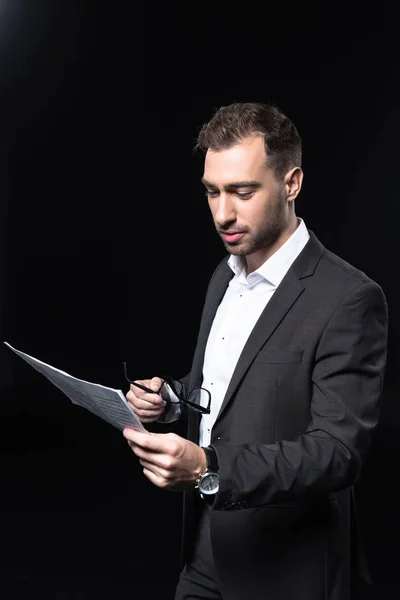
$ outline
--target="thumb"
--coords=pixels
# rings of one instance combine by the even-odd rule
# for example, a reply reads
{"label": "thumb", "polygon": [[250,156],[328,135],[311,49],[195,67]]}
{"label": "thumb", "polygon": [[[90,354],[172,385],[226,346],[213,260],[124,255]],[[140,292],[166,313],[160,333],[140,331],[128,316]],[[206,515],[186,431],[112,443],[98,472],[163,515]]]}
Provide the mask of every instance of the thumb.
{"label": "thumb", "polygon": [[161,378],[157,377],[153,377],[151,380],[150,384],[150,388],[155,392],[158,393],[163,383],[163,381]]}

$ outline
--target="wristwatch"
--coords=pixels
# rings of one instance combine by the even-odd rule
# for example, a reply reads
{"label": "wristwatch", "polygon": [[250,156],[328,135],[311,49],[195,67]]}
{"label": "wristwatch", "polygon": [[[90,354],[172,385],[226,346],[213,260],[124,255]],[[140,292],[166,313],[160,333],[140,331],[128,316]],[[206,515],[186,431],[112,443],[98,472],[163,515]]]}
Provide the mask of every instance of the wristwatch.
{"label": "wristwatch", "polygon": [[202,447],[206,455],[207,465],[205,470],[196,481],[196,485],[201,495],[211,495],[217,493],[219,486],[219,470],[217,454],[212,446]]}

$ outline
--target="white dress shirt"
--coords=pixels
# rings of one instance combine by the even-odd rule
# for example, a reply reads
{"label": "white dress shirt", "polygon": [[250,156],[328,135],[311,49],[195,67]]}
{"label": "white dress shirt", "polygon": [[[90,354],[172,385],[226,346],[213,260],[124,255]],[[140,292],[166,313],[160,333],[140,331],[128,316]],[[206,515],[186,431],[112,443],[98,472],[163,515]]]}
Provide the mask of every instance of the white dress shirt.
{"label": "white dress shirt", "polygon": [[[296,230],[282,246],[254,272],[246,276],[244,258],[231,255],[228,263],[234,274],[215,315],[206,346],[204,362],[202,387],[208,389],[211,394],[211,413],[201,416],[199,446],[206,446],[210,444],[211,430],[219,412],[231,378],[243,348],[255,324],[288,270],[308,241],[310,236],[303,220],[298,218],[299,225]],[[170,406],[165,422],[171,422],[179,417],[179,404]]]}

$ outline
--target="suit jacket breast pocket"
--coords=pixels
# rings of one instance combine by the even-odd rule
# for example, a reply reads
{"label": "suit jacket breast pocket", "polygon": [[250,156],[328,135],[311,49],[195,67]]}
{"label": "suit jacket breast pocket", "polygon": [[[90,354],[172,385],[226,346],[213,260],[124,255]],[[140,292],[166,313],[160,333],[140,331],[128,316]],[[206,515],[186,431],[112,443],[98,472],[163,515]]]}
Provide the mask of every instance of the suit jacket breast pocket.
{"label": "suit jacket breast pocket", "polygon": [[303,350],[299,349],[279,349],[269,348],[260,351],[253,362],[258,363],[281,364],[286,364],[297,363],[301,362],[303,354]]}

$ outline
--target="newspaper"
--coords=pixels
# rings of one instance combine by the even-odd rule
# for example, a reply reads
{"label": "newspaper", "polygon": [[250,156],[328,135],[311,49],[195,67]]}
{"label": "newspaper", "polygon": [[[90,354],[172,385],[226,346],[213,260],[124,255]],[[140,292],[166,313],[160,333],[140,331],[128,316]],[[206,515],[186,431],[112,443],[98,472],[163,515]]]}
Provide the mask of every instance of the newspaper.
{"label": "newspaper", "polygon": [[126,426],[141,431],[146,431],[146,430],[129,405],[122,391],[76,378],[67,373],[41,361],[11,346],[8,342],[4,342],[4,344],[43,375],[65,394],[75,405],[81,406],[105,421],[122,431]]}

